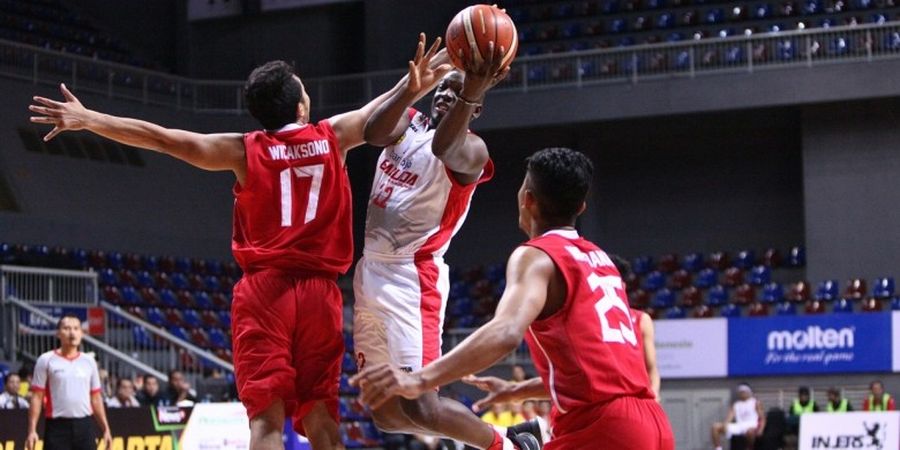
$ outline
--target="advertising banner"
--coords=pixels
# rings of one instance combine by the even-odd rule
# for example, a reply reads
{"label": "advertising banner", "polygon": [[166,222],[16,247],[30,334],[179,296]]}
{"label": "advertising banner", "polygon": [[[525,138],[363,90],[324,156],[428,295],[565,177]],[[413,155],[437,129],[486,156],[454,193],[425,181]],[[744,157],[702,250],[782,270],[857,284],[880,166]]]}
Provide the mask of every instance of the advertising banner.
{"label": "advertising banner", "polygon": [[[896,342],[900,341],[900,311],[894,311],[892,314],[892,327],[893,335],[891,341]],[[893,364],[893,372],[900,372],[900,344],[896,344],[898,345],[893,345],[893,358],[892,356]]]}
{"label": "advertising banner", "polygon": [[799,450],[833,449],[891,450],[900,448],[900,412],[851,412],[849,413],[819,413],[802,415],[800,425]]}
{"label": "advertising banner", "polygon": [[892,346],[891,314],[827,314],[803,316],[730,319],[728,325],[728,376],[806,374],[864,372],[882,372],[891,370]]}
{"label": "advertising banner", "polygon": [[727,375],[728,361],[728,321],[722,317],[713,319],[654,320],[657,361],[661,377],[667,379],[678,378],[723,377]]}
{"label": "advertising banner", "polygon": [[[176,450],[180,435],[192,414],[191,408],[166,407],[162,408],[142,407],[138,408],[123,408],[107,409],[107,416],[113,440],[111,450]],[[27,436],[27,410],[0,410],[0,447],[4,450],[24,450]],[[38,425],[39,436],[43,435],[43,417]],[[43,450],[43,440],[37,443],[36,450]]]}

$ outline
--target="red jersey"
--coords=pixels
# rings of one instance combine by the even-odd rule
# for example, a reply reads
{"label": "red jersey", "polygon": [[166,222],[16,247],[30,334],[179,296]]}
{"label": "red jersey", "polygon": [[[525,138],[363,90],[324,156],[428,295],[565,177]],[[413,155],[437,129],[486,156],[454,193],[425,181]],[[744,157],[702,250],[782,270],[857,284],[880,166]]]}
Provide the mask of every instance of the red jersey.
{"label": "red jersey", "polygon": [[235,197],[232,251],[238,263],[246,273],[268,268],[290,271],[308,271],[338,274],[346,272],[352,262],[353,255],[352,232],[352,207],[349,181],[337,138],[329,122],[325,119],[317,124],[298,126],[290,125],[277,132],[255,131],[244,135],[247,163],[247,175],[243,185],[236,184],[234,190]]}
{"label": "red jersey", "polygon": [[643,352],[639,345],[639,329],[633,324],[623,283],[619,273],[607,255],[594,244],[582,238],[573,230],[553,230],[524,244],[537,248],[548,254],[565,280],[567,296],[561,309],[550,317],[533,322],[526,337],[536,369],[540,375],[554,405],[551,419],[555,435],[562,435],[584,428],[596,420],[601,408],[610,401],[621,397],[654,398],[645,366]]}

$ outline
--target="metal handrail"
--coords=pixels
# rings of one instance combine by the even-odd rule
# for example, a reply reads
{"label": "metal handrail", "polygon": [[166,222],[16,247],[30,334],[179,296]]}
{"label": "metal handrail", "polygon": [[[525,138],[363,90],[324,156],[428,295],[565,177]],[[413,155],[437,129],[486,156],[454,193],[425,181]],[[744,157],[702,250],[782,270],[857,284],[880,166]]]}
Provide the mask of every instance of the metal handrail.
{"label": "metal handrail", "polygon": [[[112,347],[100,340],[88,335],[84,335],[83,340],[93,346],[107,354],[141,371],[155,376],[164,381],[168,381],[167,375],[144,363]],[[58,319],[35,307],[25,302],[10,296],[6,301],[53,324]]]}
{"label": "metal handrail", "polygon": [[[547,87],[582,87],[588,84],[614,81],[634,84],[646,80],[688,75],[692,78],[699,73],[720,73],[730,71],[754,72],[759,68],[810,66],[841,61],[872,61],[878,58],[900,58],[900,50],[871,45],[900,32],[900,20],[879,24],[850,25],[699,39],[672,42],[518,57],[513,66],[513,74],[522,79],[515,81],[512,76],[494,89],[492,93],[514,92]],[[241,94],[243,80],[201,80],[74,55],[10,41],[0,40],[0,74],[41,83],[55,83],[63,80],[76,82],[85,70],[93,71],[94,78],[86,77],[86,86],[78,88],[114,97],[202,112],[225,113],[243,113]],[[332,109],[358,106],[376,95],[372,88],[386,77],[402,75],[406,70],[399,69],[305,79],[307,88],[316,98],[316,106]],[[752,54],[754,46],[792,41],[794,56],[788,59],[767,56],[762,61]],[[863,40],[865,46],[844,53],[821,49],[818,40],[838,37]],[[618,61],[623,67],[599,74],[582,74],[582,62],[603,62],[599,59]],[[717,60],[711,63],[697,60],[707,51],[723,52],[734,48],[749,54],[740,56],[737,61]],[[536,66],[545,68],[564,67],[566,75],[548,79],[529,80],[528,70]],[[70,67],[53,67],[46,74],[38,62],[45,63],[47,59],[72,63]],[[642,67],[648,57],[658,55],[669,62],[660,66]],[[689,60],[687,65],[671,64],[670,60],[687,50]],[[162,90],[153,90],[158,82],[167,83]],[[2,60],[4,53],[12,55],[12,62]],[[117,75],[132,78],[125,82],[116,80]],[[106,80],[101,79],[106,71]]]}
{"label": "metal handrail", "polygon": [[117,316],[145,329],[149,332],[177,347],[179,347],[197,355],[230,372],[234,373],[234,366],[214,354],[191,343],[180,339],[168,332],[131,314],[117,306],[102,300],[100,304],[105,310]]}

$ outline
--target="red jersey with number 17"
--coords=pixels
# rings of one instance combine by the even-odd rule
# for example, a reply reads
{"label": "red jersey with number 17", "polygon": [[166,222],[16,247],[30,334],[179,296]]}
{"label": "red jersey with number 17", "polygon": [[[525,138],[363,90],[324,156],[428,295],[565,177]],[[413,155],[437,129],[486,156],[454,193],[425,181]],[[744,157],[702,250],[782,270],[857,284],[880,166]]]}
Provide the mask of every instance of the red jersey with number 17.
{"label": "red jersey with number 17", "polygon": [[594,244],[580,237],[576,230],[561,229],[551,231],[524,244],[539,249],[552,259],[565,281],[567,294],[563,307],[550,317],[533,322],[526,335],[532,358],[554,405],[551,418],[555,436],[581,429],[593,423],[605,403],[620,397],[653,398],[642,352],[638,344],[639,329],[633,325],[620,274],[608,256]]}
{"label": "red jersey with number 17", "polygon": [[326,119],[317,124],[289,125],[275,132],[255,131],[244,135],[247,163],[247,175],[243,185],[236,184],[234,190],[235,199],[232,249],[235,259],[246,273],[271,268],[287,271],[321,272],[337,274],[346,272],[352,262],[352,207],[349,181],[337,138],[333,129]]}

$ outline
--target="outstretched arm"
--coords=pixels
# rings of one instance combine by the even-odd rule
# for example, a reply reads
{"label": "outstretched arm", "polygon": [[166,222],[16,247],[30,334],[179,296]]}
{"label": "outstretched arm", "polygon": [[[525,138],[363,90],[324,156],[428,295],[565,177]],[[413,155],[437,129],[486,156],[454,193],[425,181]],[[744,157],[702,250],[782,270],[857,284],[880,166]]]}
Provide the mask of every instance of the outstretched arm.
{"label": "outstretched arm", "polygon": [[656,361],[655,336],[655,332],[651,317],[646,314],[641,314],[639,326],[643,342],[645,363],[651,383],[651,387],[658,402],[660,401],[660,394],[661,378]]}
{"label": "outstretched arm", "polygon": [[246,160],[242,134],[235,133],[204,134],[175,129],[170,129],[145,121],[108,115],[85,108],[81,103],[62,83],[60,89],[65,101],[61,102],[38,96],[32,99],[37,103],[29,106],[30,111],[40,115],[31,117],[30,122],[55,125],[43,140],[48,141],[63,131],[86,130],[121,143],[167,154],[202,169],[213,171],[232,170],[242,184],[246,173]]}
{"label": "outstretched arm", "polygon": [[540,400],[549,399],[550,397],[540,377],[536,377],[517,383],[510,382],[496,377],[483,377],[467,376],[461,380],[466,383],[474,386],[488,393],[488,395],[474,404],[472,408],[476,413],[496,403],[504,403],[521,402],[527,400]]}
{"label": "outstretched arm", "polygon": [[[494,43],[490,42],[488,56],[481,62],[469,62],[466,68],[463,86],[455,101],[438,126],[432,144],[432,151],[455,175],[458,181],[463,184],[470,184],[477,181],[489,157],[486,145],[482,139],[468,132],[470,123],[475,114],[480,113],[486,92],[504,78],[508,74],[509,68],[499,71],[502,60],[494,50]],[[500,47],[500,56],[506,49]]]}
{"label": "outstretched arm", "polygon": [[[380,108],[387,102],[392,102],[390,114],[403,102],[411,100],[410,105],[426,94],[437,82],[443,74],[450,70],[449,64],[442,64],[435,68],[429,67],[440,45],[440,37],[434,42],[427,54],[424,53],[426,36],[420,33],[416,56],[409,64],[410,71],[391,89],[368,103],[360,109],[337,115],[329,119],[339,140],[343,154],[352,149],[361,145],[366,142],[381,146],[388,145],[394,141],[381,145],[381,139],[369,139],[367,132],[379,137],[383,123],[390,122],[390,117],[383,117],[372,131],[366,131],[368,127],[367,123]],[[396,118],[390,125],[390,130],[400,127],[400,118]],[[405,106],[401,111],[401,117],[406,110]]]}
{"label": "outstretched arm", "polygon": [[402,88],[394,91],[386,101],[379,106],[368,120],[365,126],[364,135],[366,142],[375,146],[384,147],[395,143],[403,134],[410,124],[410,120],[407,111],[419,100],[432,90],[451,69],[446,50],[437,51],[442,40],[438,37],[425,54],[426,39],[424,33],[419,37],[416,55],[413,60],[409,61],[409,71]]}
{"label": "outstretched arm", "polygon": [[376,409],[392,397],[398,395],[411,399],[416,398],[423,393],[489,367],[515,349],[522,339],[527,329],[543,310],[546,300],[548,287],[556,269],[550,257],[538,249],[523,246],[518,248],[510,257],[507,270],[507,286],[500,301],[494,318],[476,331],[449,353],[416,373],[409,374],[389,365],[374,366],[364,370],[350,382],[362,388],[361,400]]}

